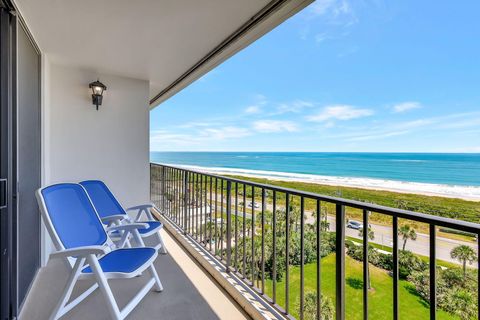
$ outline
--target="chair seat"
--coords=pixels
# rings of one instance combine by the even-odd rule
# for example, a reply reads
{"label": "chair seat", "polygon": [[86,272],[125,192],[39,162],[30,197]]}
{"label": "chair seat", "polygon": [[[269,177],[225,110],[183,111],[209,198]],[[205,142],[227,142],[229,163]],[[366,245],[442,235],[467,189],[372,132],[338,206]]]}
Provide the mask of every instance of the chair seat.
{"label": "chair seat", "polygon": [[[135,271],[146,263],[150,259],[156,254],[156,249],[147,247],[143,247],[141,248],[132,248],[118,249],[111,252],[99,259],[99,263],[104,273],[114,272],[117,273],[130,273]],[[83,268],[82,273],[92,273],[91,267],[88,267],[84,269]]]}
{"label": "chair seat", "polygon": [[149,233],[153,231],[157,231],[163,227],[162,223],[161,222],[153,221],[144,221],[146,222],[140,221],[140,223],[144,223],[148,224],[148,228],[145,228],[139,229],[139,233],[141,234],[145,234]]}

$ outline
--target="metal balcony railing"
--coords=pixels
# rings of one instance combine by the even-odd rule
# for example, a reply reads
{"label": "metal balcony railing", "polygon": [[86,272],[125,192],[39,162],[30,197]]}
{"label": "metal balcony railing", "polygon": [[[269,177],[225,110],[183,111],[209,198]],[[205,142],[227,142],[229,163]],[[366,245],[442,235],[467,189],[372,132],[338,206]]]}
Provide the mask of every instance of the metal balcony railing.
{"label": "metal balcony railing", "polygon": [[[151,199],[157,206],[165,218],[183,231],[188,236],[213,254],[225,265],[227,272],[235,272],[239,278],[254,289],[275,308],[291,319],[295,315],[304,320],[305,294],[305,231],[308,226],[316,235],[316,319],[322,319],[321,300],[321,245],[322,233],[331,232],[322,227],[322,208],[329,206],[335,218],[334,232],[335,236],[335,302],[334,307],[336,319],[345,319],[345,242],[346,210],[361,210],[363,219],[363,226],[369,226],[369,217],[372,212],[392,217],[392,253],[393,263],[391,274],[393,279],[392,294],[393,298],[392,307],[393,319],[399,319],[399,241],[398,237],[399,219],[405,219],[428,225],[429,235],[429,280],[430,292],[436,293],[436,232],[438,227],[446,227],[474,234],[480,236],[480,224],[462,221],[329,196],[269,185],[170,166],[151,163]],[[368,263],[369,239],[368,232],[363,232],[363,319],[368,319],[369,300],[367,283],[369,283]],[[300,300],[297,310],[292,310],[290,298],[291,287],[290,260],[296,253],[299,258],[300,275],[299,280]],[[436,319],[436,294],[430,294],[430,319]],[[284,286],[279,288],[277,278],[279,261],[285,264],[282,268]],[[300,234],[299,247],[292,248],[292,229]],[[266,241],[271,241],[272,258],[268,263],[265,259]],[[269,276],[271,287],[266,290],[266,262],[271,266]],[[278,302],[278,293],[283,290],[284,301],[281,306]],[[307,223],[307,213],[312,213],[313,223]],[[271,238],[265,238],[267,229]],[[278,241],[280,235],[284,237],[282,242]],[[311,212],[305,210],[307,205]]]}

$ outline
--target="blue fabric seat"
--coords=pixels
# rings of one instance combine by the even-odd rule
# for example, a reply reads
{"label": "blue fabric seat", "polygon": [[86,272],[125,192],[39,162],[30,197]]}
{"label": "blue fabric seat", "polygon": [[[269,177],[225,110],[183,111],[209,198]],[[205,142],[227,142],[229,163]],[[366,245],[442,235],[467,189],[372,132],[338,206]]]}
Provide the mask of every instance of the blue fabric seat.
{"label": "blue fabric seat", "polygon": [[[132,248],[118,249],[107,254],[98,260],[103,272],[106,273],[112,272],[129,273],[133,272],[137,269],[144,264],[155,255],[156,251],[154,248],[144,247],[146,248]],[[84,273],[91,273],[92,271],[89,266],[81,271]]]}
{"label": "blue fabric seat", "polygon": [[[138,232],[141,238],[145,238],[156,235],[158,243],[155,247],[157,250],[161,249],[163,253],[167,253],[163,240],[159,232],[163,227],[162,223],[155,220],[150,211],[151,204],[138,206],[125,210],[104,182],[99,180],[88,180],[80,182],[80,183],[86,190],[98,214],[104,223],[109,227],[113,225],[123,224],[140,223],[148,224],[148,228],[139,228]],[[128,210],[139,210],[137,217],[134,221],[127,213]],[[109,234],[116,238],[121,237],[123,233],[111,230]],[[147,216],[147,221],[141,220],[139,219],[143,211]],[[120,239],[120,246],[125,246],[125,245],[129,239]],[[141,243],[136,245],[144,246]]]}
{"label": "blue fabric seat", "polygon": [[145,228],[139,229],[139,233],[141,234],[145,234],[150,232],[154,230],[157,230],[163,228],[163,224],[161,222],[153,221],[145,221],[147,222],[142,222],[148,224],[148,228]]}

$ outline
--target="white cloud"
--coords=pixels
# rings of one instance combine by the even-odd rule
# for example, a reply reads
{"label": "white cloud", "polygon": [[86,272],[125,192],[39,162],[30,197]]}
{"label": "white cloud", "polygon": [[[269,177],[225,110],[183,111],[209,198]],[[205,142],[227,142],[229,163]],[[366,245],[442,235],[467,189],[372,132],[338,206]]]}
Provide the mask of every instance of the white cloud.
{"label": "white cloud", "polygon": [[285,131],[288,132],[293,132],[298,130],[296,124],[290,121],[272,120],[262,120],[254,122],[253,127],[256,131],[264,133],[281,132]]}
{"label": "white cloud", "polygon": [[310,7],[312,11],[312,12],[318,15],[324,15],[335,2],[335,0],[316,0]]}
{"label": "white cloud", "polygon": [[302,100],[296,100],[290,103],[284,103],[279,105],[275,114],[281,114],[290,112],[297,113],[301,111],[305,108],[313,107],[315,105],[311,102]]}
{"label": "white cloud", "polygon": [[480,125],[480,112],[468,112],[464,113],[449,114],[441,116],[402,122],[377,123],[377,125],[354,127],[350,126],[340,134],[335,134],[327,137],[331,139],[341,139],[345,141],[363,141],[387,138],[397,136],[409,134],[417,134],[423,132],[433,133],[449,131],[459,133],[455,129],[476,128]]}
{"label": "white cloud", "polygon": [[311,12],[315,15],[319,16],[323,16],[332,13],[336,15],[343,13],[347,13],[351,11],[351,7],[346,0],[317,0],[310,6]]}
{"label": "white cloud", "polygon": [[240,138],[245,137],[251,135],[251,133],[248,129],[239,127],[227,126],[228,127],[216,128],[211,128],[205,129],[200,132],[202,138],[218,140],[230,139],[235,138]]}
{"label": "white cloud", "polygon": [[445,129],[460,129],[474,127],[480,127],[480,116],[478,115],[476,116],[471,116],[462,120],[462,119],[458,120],[454,122],[452,121],[445,123],[444,124],[440,126],[440,128]]}
{"label": "white cloud", "polygon": [[383,132],[379,134],[363,135],[358,136],[347,139],[347,141],[364,141],[369,140],[382,139],[391,137],[395,136],[404,135],[410,133],[410,131],[406,130],[402,131]]}
{"label": "white cloud", "polygon": [[392,108],[394,113],[402,113],[411,110],[415,109],[422,108],[422,105],[418,102],[404,102],[394,105]]}
{"label": "white cloud", "polygon": [[245,113],[250,114],[256,114],[261,112],[261,110],[260,106],[256,105],[251,105],[253,106],[249,106],[245,109]]}
{"label": "white cloud", "polygon": [[315,41],[318,43],[320,43],[328,39],[329,38],[327,34],[325,33],[320,33],[316,35],[315,36]]}
{"label": "white cloud", "polygon": [[369,116],[374,114],[373,110],[369,109],[363,109],[348,105],[332,105],[324,108],[317,114],[306,117],[307,121],[320,122],[332,120],[349,120]]}
{"label": "white cloud", "polygon": [[206,127],[211,126],[211,123],[209,122],[190,122],[177,126],[180,128],[191,128]]}
{"label": "white cloud", "polygon": [[330,23],[337,24],[342,24],[348,26],[357,22],[357,18],[353,9],[348,0],[316,0],[310,7],[310,12],[312,17],[326,17]]}
{"label": "white cloud", "polygon": [[195,130],[194,132],[184,133],[179,133],[166,130],[156,130],[151,132],[150,137],[151,145],[158,146],[196,145],[200,143],[230,139],[242,138],[251,135],[252,133],[249,129],[245,128],[230,126],[225,127],[211,128],[206,128]]}
{"label": "white cloud", "polygon": [[455,152],[459,152],[474,153],[480,153],[480,146],[476,146],[472,147],[468,147],[456,150]]}
{"label": "white cloud", "polygon": [[246,107],[244,111],[247,114],[257,114],[262,112],[262,107],[266,105],[268,102],[267,97],[261,94],[257,94],[254,96],[254,100],[255,102],[251,105]]}
{"label": "white cloud", "polygon": [[150,133],[150,143],[152,146],[173,145],[189,145],[196,142],[194,138],[188,134],[182,134],[166,131],[168,130],[155,130]]}
{"label": "white cloud", "polygon": [[356,24],[359,20],[350,0],[316,0],[310,5],[302,16],[304,17],[304,23],[299,30],[299,35],[302,40],[312,39],[318,44],[328,40],[342,38],[348,34],[347,29]]}

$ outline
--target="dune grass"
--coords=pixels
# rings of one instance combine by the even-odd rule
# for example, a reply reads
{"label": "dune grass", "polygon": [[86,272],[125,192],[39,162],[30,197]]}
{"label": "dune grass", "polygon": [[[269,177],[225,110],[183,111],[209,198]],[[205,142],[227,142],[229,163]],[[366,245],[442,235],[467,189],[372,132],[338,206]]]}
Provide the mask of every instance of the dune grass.
{"label": "dune grass", "polygon": [[[393,296],[392,291],[393,280],[387,272],[374,266],[370,266],[372,288],[369,292],[369,319],[392,319],[393,305],[392,300]],[[346,255],[346,319],[363,319],[363,279],[363,269],[362,264]],[[416,295],[412,284],[400,279],[399,286],[399,301],[400,319],[429,319],[429,306],[423,299]],[[335,303],[335,254],[331,254],[321,260],[321,286],[322,294],[328,297]],[[300,292],[300,267],[290,267],[290,313],[298,319],[298,307]],[[316,263],[305,265],[305,291],[315,292],[316,284]],[[285,307],[285,283],[283,278],[277,285],[277,302],[280,306]],[[458,319],[441,310],[437,310],[437,320]],[[267,280],[265,286],[267,294],[272,298],[272,280]]]}

